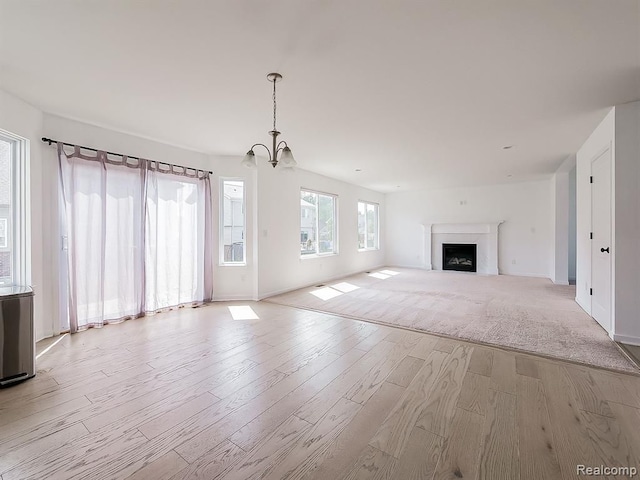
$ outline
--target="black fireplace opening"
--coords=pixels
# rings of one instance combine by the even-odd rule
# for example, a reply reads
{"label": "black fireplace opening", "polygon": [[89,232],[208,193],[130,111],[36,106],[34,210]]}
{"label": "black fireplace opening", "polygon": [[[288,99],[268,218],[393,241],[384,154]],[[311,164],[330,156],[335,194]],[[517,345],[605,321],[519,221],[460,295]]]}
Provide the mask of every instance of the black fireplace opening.
{"label": "black fireplace opening", "polygon": [[445,243],[443,246],[443,270],[450,270],[470,272],[477,272],[477,244],[449,244]]}

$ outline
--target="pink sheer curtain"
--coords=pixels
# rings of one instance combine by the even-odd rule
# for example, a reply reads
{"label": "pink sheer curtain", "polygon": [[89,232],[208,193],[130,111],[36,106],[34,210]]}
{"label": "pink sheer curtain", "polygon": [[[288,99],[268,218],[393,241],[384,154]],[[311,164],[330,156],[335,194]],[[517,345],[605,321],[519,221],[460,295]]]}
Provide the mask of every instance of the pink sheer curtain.
{"label": "pink sheer curtain", "polygon": [[211,301],[210,274],[212,268],[204,268],[211,263],[206,258],[211,255],[211,225],[205,220],[211,217],[211,211],[208,207],[211,202],[209,174],[204,178],[168,175],[157,169],[152,162],[147,170],[145,221],[145,311],[156,311],[197,301]]}
{"label": "pink sheer curtain", "polygon": [[209,173],[180,167],[162,168],[162,164],[148,160],[109,156],[105,151],[86,155],[77,146],[68,154],[62,144],[58,144],[61,196],[63,204],[62,224],[65,267],[61,281],[66,293],[69,328],[71,332],[182,305],[195,305],[210,301],[212,296],[211,193]]}

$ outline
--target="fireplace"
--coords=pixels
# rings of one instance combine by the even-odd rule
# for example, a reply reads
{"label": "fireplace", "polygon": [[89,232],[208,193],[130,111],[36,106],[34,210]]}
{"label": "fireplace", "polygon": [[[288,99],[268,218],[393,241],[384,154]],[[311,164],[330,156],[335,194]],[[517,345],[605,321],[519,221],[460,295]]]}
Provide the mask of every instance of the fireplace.
{"label": "fireplace", "polygon": [[442,248],[442,266],[443,270],[452,270],[470,272],[477,272],[477,244],[459,244],[443,243]]}

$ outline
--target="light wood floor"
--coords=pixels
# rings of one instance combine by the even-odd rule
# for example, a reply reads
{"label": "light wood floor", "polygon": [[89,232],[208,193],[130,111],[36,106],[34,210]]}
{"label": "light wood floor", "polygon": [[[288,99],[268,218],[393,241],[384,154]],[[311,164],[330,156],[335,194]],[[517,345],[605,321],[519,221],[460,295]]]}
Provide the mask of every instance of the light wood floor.
{"label": "light wood floor", "polygon": [[[353,479],[567,479],[576,477],[576,465],[640,466],[640,378],[343,318],[266,303],[250,303],[261,320],[233,320],[223,303],[195,310],[187,309],[67,336],[39,358],[37,378],[0,392],[0,472],[3,479],[218,479],[282,478]],[[54,344],[55,339],[39,344],[39,351]]]}

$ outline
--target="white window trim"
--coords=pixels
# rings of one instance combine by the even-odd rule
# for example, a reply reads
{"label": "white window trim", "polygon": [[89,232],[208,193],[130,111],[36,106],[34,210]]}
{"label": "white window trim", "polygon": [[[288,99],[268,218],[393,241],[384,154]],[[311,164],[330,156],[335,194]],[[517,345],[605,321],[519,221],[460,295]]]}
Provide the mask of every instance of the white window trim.
{"label": "white window trim", "polygon": [[31,255],[30,200],[30,143],[28,139],[0,129],[0,137],[16,144],[16,151],[13,159],[12,180],[12,198],[13,202],[12,207],[13,218],[12,233],[14,240],[12,247],[14,262],[12,276],[14,285],[31,286]]}
{"label": "white window trim", "polygon": [[[246,179],[239,177],[220,177],[219,190],[220,190],[219,209],[219,246],[218,265],[226,267],[243,267],[247,265],[247,225],[246,202],[247,197],[246,192]],[[228,181],[243,182],[243,192],[242,205],[244,234],[243,251],[243,262],[225,262],[224,259],[224,183]]]}
{"label": "white window trim", "polygon": [[[335,225],[334,236],[334,250],[331,252],[318,252],[316,246],[316,253],[304,254],[300,254],[300,260],[315,259],[339,255],[339,231],[338,202],[339,198],[337,194],[330,193],[308,188],[300,187],[299,200],[301,191],[332,197],[334,198],[334,221]],[[298,214],[299,224],[299,232],[302,229],[300,209]],[[316,227],[318,221],[317,214],[316,216]]]}
{"label": "white window trim", "polygon": [[376,251],[380,249],[380,206],[378,203],[364,200],[358,200],[357,204],[361,203],[365,205],[365,244],[366,242],[366,205],[372,205],[376,207],[377,219],[377,229],[376,234],[377,246],[371,247],[358,248],[358,252]]}

